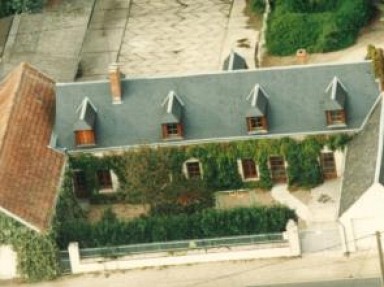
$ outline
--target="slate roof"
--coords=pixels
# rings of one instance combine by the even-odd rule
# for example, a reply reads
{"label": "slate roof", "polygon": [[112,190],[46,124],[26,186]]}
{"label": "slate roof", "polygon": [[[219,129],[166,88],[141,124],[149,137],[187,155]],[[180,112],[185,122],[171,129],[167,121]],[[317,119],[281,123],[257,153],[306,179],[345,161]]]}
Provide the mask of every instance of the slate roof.
{"label": "slate roof", "polygon": [[380,127],[380,122],[384,120],[382,113],[382,102],[381,101],[376,105],[363,130],[353,138],[353,140],[349,143],[345,160],[345,166],[346,166],[343,177],[339,211],[340,216],[352,206],[367,190],[375,181],[375,177],[377,165],[377,161],[380,161],[379,169],[382,165],[379,156],[379,141],[378,139]]}
{"label": "slate roof", "polygon": [[[325,133],[336,130],[327,127],[324,109],[325,103],[325,90],[335,76],[349,89],[345,105],[348,126],[344,130],[355,130],[360,127],[379,94],[378,86],[374,79],[370,61],[357,63],[273,68],[253,70],[224,72],[209,74],[171,77],[133,79],[127,78],[122,80],[122,103],[118,105],[112,104],[108,80],[95,82],[57,84],[57,91],[55,133],[57,137],[56,147],[75,151],[73,131],[73,125],[77,119],[76,109],[86,96],[98,109],[95,127],[97,142],[96,148],[108,148],[144,144],[156,144],[163,143],[160,125],[163,114],[162,102],[171,89],[181,98],[185,106],[183,110],[184,140],[180,141],[186,144],[203,141],[246,138],[253,139],[268,136],[279,136],[288,134]],[[268,93],[268,135],[248,135],[245,118],[250,105],[246,98],[257,83]],[[165,143],[171,144],[172,140]]]}
{"label": "slate roof", "polygon": [[48,147],[53,127],[55,102],[54,91],[54,82],[27,64],[21,64],[0,83],[0,207],[0,211],[12,217],[27,226],[38,231],[44,231],[49,227],[55,204],[59,184],[64,164],[64,155]]}

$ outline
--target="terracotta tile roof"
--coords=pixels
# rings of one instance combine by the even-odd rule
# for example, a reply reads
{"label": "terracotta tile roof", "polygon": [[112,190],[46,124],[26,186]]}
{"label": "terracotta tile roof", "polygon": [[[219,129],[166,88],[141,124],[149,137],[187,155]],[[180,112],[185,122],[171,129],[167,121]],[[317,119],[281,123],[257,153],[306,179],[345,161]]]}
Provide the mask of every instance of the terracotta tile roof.
{"label": "terracotta tile roof", "polygon": [[49,227],[55,204],[65,159],[64,155],[53,150],[48,147],[52,133],[55,109],[55,98],[54,81],[27,64],[23,63],[6,77],[0,84],[0,210],[33,229],[43,231]]}

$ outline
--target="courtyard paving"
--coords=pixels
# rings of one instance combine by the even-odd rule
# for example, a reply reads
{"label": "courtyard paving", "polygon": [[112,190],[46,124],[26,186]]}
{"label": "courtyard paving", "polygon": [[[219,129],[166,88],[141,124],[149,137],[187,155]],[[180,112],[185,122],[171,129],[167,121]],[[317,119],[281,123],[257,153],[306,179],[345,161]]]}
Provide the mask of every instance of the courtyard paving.
{"label": "courtyard paving", "polygon": [[255,46],[257,41],[257,22],[246,8],[247,0],[96,0],[96,4],[84,44],[81,59],[81,69],[82,73],[78,80],[88,80],[106,78],[108,65],[114,62],[120,63],[122,72],[132,77],[147,75],[153,75],[195,73],[218,71],[222,69],[222,63],[231,50],[235,50],[245,57],[250,68],[254,67]]}

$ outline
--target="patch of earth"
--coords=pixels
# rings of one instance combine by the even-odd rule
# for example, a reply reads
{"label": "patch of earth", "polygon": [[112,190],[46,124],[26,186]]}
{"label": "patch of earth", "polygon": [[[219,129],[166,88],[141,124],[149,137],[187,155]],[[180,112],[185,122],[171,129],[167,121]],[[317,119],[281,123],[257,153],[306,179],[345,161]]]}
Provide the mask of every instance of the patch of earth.
{"label": "patch of earth", "polygon": [[116,204],[111,204],[89,205],[89,211],[87,215],[89,222],[94,223],[98,221],[102,218],[103,214],[106,209],[111,208],[114,213],[116,214],[119,219],[124,219],[129,220],[145,215],[149,212],[149,206],[140,204],[141,205],[121,203]]}
{"label": "patch of earth", "polygon": [[303,204],[308,205],[311,200],[311,191],[309,190],[297,189],[299,190],[291,191],[290,193],[303,203]]}
{"label": "patch of earth", "polygon": [[254,190],[242,190],[227,192],[216,192],[216,208],[221,209],[226,209],[240,207],[250,207],[259,205],[263,205],[270,206],[278,203],[274,200],[269,191],[260,190],[259,188]]}

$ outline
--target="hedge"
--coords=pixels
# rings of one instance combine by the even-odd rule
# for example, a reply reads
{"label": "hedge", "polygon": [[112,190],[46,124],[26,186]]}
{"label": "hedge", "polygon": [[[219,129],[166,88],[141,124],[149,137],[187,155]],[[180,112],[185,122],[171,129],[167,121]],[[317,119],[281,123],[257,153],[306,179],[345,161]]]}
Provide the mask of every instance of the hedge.
{"label": "hedge", "polygon": [[344,48],[353,44],[357,38],[359,30],[371,19],[374,13],[374,8],[372,1],[366,0],[321,0],[276,0],[272,2],[272,12],[269,18],[266,38],[268,51],[272,54],[279,55],[289,55],[294,53],[300,48],[304,48],[311,52],[328,52]]}
{"label": "hedge", "polygon": [[111,211],[107,211],[99,223],[91,224],[84,220],[72,221],[68,221],[62,224],[58,234],[58,243],[61,248],[67,248],[68,244],[73,241],[78,242],[82,248],[89,247],[100,247],[142,243],[161,242],[176,240],[181,240],[196,239],[243,235],[281,232],[285,230],[286,224],[289,219],[298,220],[294,211],[284,206],[275,206],[271,207],[264,207],[242,208],[227,210],[219,210],[209,209],[199,213],[189,214],[183,214],[167,216],[157,216],[138,218],[131,221],[125,221],[117,219]]}

